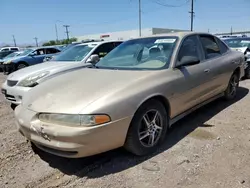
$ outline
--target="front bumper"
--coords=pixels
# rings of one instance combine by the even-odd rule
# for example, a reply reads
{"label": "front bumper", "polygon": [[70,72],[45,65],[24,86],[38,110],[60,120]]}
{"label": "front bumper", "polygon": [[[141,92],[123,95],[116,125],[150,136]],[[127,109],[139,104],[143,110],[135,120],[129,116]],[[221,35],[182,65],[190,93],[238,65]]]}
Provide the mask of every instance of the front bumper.
{"label": "front bumper", "polygon": [[32,142],[39,148],[49,153],[63,157],[74,158],[84,157],[94,155],[123,146],[125,141],[127,132],[131,119],[131,117],[127,117],[119,120],[110,122],[102,125],[89,127],[73,127],[47,123],[41,122],[38,118],[38,113],[24,108],[21,104],[15,109],[16,122],[19,130],[26,138]]}
{"label": "front bumper", "polygon": [[17,105],[21,104],[23,96],[32,88],[28,87],[24,87],[16,86],[12,86],[12,87],[7,85],[7,80],[2,86],[2,93],[4,94],[5,98],[7,101]]}

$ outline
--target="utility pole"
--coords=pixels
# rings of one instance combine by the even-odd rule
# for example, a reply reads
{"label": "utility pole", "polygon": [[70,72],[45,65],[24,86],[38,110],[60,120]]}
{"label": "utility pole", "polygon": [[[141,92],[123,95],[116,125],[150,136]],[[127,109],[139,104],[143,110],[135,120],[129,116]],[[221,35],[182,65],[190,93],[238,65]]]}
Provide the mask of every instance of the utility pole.
{"label": "utility pole", "polygon": [[70,27],[70,25],[63,25],[64,28],[65,26],[67,37],[67,42],[69,42],[69,34],[68,27]]}
{"label": "utility pole", "polygon": [[38,38],[36,37],[34,38],[36,42],[36,46],[38,47],[38,41],[37,43]]}
{"label": "utility pole", "polygon": [[190,30],[193,31],[193,26],[194,12],[195,14],[194,9],[194,0],[191,0],[191,11],[189,12],[191,15],[191,23]]}
{"label": "utility pole", "polygon": [[55,27],[56,37],[56,42],[58,42],[58,36],[57,23],[55,23]]}
{"label": "utility pole", "polygon": [[139,0],[139,35],[141,38],[141,0]]}
{"label": "utility pole", "polygon": [[16,46],[16,40],[14,35],[12,35],[14,44],[15,48]]}
{"label": "utility pole", "polygon": [[208,33],[210,33],[210,30],[208,28]]}
{"label": "utility pole", "polygon": [[231,29],[230,32],[232,36],[233,34],[233,29],[231,25]]}

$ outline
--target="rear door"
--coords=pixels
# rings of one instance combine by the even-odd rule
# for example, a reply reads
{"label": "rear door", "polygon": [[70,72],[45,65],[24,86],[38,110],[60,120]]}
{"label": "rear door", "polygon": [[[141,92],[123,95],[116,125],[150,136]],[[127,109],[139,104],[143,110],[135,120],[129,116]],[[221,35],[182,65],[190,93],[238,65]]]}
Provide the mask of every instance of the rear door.
{"label": "rear door", "polygon": [[204,63],[208,64],[211,78],[210,77],[211,80],[208,86],[209,90],[205,97],[204,95],[204,100],[211,97],[224,91],[229,79],[228,78],[230,71],[230,63],[231,59],[230,55],[230,51],[227,46],[218,39],[215,37],[211,35],[199,35],[200,40],[202,45],[205,58],[205,59]]}

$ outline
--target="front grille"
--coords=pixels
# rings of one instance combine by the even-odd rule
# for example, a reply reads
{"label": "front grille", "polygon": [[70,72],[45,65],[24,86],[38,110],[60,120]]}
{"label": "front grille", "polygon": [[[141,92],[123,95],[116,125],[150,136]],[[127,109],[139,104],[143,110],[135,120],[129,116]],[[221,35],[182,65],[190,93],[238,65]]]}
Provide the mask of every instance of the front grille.
{"label": "front grille", "polygon": [[18,82],[18,81],[11,80],[7,80],[7,85],[11,87],[15,86]]}

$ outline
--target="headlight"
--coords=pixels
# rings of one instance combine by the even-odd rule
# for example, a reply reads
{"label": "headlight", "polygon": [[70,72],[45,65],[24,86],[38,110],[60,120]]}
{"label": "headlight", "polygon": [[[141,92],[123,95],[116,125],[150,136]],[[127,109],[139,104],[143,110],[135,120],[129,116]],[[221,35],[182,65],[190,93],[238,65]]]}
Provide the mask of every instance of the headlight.
{"label": "headlight", "polygon": [[6,61],[2,64],[11,64],[13,62],[10,60]]}
{"label": "headlight", "polygon": [[18,86],[29,87],[31,87],[37,85],[37,81],[42,78],[48,75],[49,73],[49,71],[45,71],[47,72],[43,72],[35,74],[26,78],[18,83]]}
{"label": "headlight", "polygon": [[62,125],[71,126],[93,126],[103,124],[111,121],[110,117],[107,115],[83,115],[65,114],[56,114],[44,113],[40,113],[38,117],[40,121],[49,123]]}

